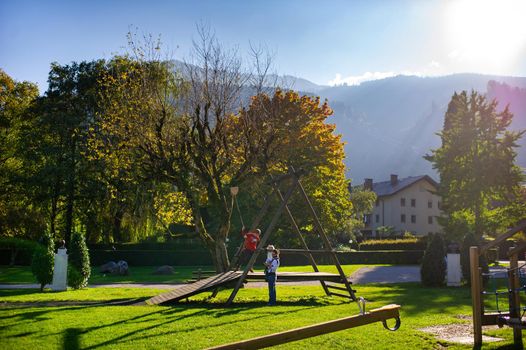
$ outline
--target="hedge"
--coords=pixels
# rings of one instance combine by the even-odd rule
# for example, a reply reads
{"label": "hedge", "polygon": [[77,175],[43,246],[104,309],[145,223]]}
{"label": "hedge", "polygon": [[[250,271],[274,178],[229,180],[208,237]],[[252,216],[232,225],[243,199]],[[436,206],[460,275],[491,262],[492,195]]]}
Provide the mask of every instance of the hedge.
{"label": "hedge", "polygon": [[[172,242],[166,243],[153,243],[125,244],[112,246],[96,245],[90,245],[90,258],[92,266],[99,266],[109,261],[115,261],[124,260],[133,266],[148,266],[171,265],[175,266],[212,265],[212,260],[208,251],[204,249],[174,249]],[[384,250],[348,252],[337,252],[338,260],[343,264],[420,264],[424,250],[401,250]],[[305,254],[282,252],[282,265],[310,265],[309,261]],[[32,251],[21,251],[17,254],[16,265],[30,265]],[[10,258],[10,250],[6,248],[0,248],[0,265],[8,265]],[[331,257],[317,253],[312,253],[319,264],[332,264]],[[263,263],[264,254],[260,254],[258,264]],[[147,249],[146,247],[152,247],[157,249]],[[139,247],[145,247],[144,249],[136,249]],[[231,257],[234,252],[229,252]]]}
{"label": "hedge", "polygon": [[100,244],[88,244],[88,248],[91,250],[134,250],[132,251],[141,250],[168,250],[172,251],[181,250],[204,250],[205,248],[202,242],[198,239],[179,239],[171,241],[163,242],[151,242],[129,243]]}
{"label": "hedge", "polygon": [[[147,250],[90,250],[90,258],[93,266],[101,265],[109,261],[115,261],[124,260],[131,266],[147,266],[170,265],[179,266],[212,265],[212,260],[208,251],[187,251]],[[412,250],[410,251],[374,251],[340,252],[336,253],[341,264],[420,264],[424,251],[422,250]],[[310,262],[306,255],[301,253],[283,252],[281,255],[281,263],[284,266],[301,265],[310,265]],[[331,257],[327,254],[313,253],[314,258],[318,264],[333,264]],[[256,265],[264,263],[265,254],[260,254]]]}
{"label": "hedge", "polygon": [[418,238],[411,238],[409,239],[401,239],[393,240],[395,239],[375,240],[368,240],[363,242],[359,244],[359,251],[374,251],[397,250],[425,250],[427,246],[426,239]]}
{"label": "hedge", "polygon": [[208,251],[203,250],[199,251],[193,250],[133,250],[102,250],[90,249],[90,258],[92,266],[96,266],[104,264],[110,261],[115,261],[124,260],[131,266],[151,266],[168,265],[181,266],[204,265],[213,265],[212,260]]}
{"label": "hedge", "polygon": [[32,256],[35,250],[39,245],[37,242],[13,237],[12,237],[2,237],[0,240],[0,265],[30,265]]}

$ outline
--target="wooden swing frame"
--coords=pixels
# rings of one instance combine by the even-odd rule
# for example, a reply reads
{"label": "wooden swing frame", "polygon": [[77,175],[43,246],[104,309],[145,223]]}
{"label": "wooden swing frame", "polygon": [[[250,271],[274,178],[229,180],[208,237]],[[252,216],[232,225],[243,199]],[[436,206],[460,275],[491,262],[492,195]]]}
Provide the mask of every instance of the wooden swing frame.
{"label": "wooden swing frame", "polygon": [[[242,273],[228,299],[226,304],[230,305],[233,301],[255,263],[259,255],[263,250],[270,236],[284,211],[290,221],[294,231],[299,238],[303,249],[295,249],[296,252],[302,252],[306,254],[314,271],[319,273],[319,270],[312,252],[322,252],[328,254],[331,258],[338,271],[341,283],[345,286],[334,286],[321,279],[319,281],[326,294],[330,296],[332,295],[346,297],[355,302],[356,297],[349,281],[342,268],[336,253],[332,248],[329,240],[309,199],[300,180],[300,176],[304,175],[304,171],[300,170],[296,171],[294,168],[290,167],[288,173],[271,179],[272,191],[267,197],[263,205],[249,229],[253,231],[259,226],[263,218],[268,211],[274,194],[280,199],[280,205],[274,214],[269,224],[261,238],[256,250],[246,265]],[[291,197],[297,190],[306,203],[315,226],[317,232],[323,240],[324,250],[310,250],[288,206],[288,203]],[[286,181],[291,181],[291,184],[287,191],[283,194],[280,189],[281,185]],[[230,267],[232,269],[238,261],[242,245],[232,260]],[[349,293],[347,295],[330,291],[331,288]]]}

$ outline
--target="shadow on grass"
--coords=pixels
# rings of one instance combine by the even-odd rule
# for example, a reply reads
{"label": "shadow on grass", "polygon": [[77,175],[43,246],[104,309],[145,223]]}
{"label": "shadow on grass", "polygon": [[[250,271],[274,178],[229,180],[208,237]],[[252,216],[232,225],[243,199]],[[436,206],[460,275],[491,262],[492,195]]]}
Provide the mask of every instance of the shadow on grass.
{"label": "shadow on grass", "polygon": [[76,350],[80,349],[80,335],[86,332],[82,329],[78,328],[68,328],[64,331],[63,344],[63,349],[66,350]]}
{"label": "shadow on grass", "polygon": [[[379,284],[363,286],[364,294],[358,293],[358,295],[363,297],[370,302],[379,301],[400,304],[404,313],[409,316],[425,313],[432,314],[436,314],[451,313],[451,308],[471,306],[471,297],[469,288],[465,287],[456,288],[448,287],[433,288],[425,287],[418,283],[401,283],[399,284]],[[360,285],[356,287],[360,292]]]}
{"label": "shadow on grass", "polygon": [[[241,307],[238,303],[232,308],[226,309],[223,307],[213,306],[203,307],[203,304],[195,303],[188,303],[183,306],[169,308],[159,311],[163,316],[163,322],[148,326],[126,333],[107,341],[83,349],[93,349],[114,344],[124,340],[131,341],[135,339],[148,339],[157,338],[161,336],[176,334],[180,332],[191,332],[202,329],[202,326],[193,325],[190,321],[177,329],[163,332],[157,332],[151,335],[144,335],[149,331],[155,329],[165,329],[167,325],[176,323],[181,324],[182,320],[204,315],[208,315],[215,320],[219,320],[223,317],[242,312],[245,312],[244,317],[239,317],[234,320],[230,319],[220,322],[216,322],[207,325],[207,329],[222,327],[226,325],[239,324],[243,325],[251,323],[260,319],[267,319],[275,314],[274,307],[265,307],[266,312],[261,312],[262,307],[262,303],[245,303]],[[309,306],[286,311],[290,314],[314,308],[316,306]],[[115,324],[93,327],[87,330],[92,331],[103,327],[116,325]],[[192,309],[196,309],[198,311],[181,315],[179,314]],[[257,314],[253,312],[255,307],[260,309]],[[143,322],[149,322],[146,318]]]}
{"label": "shadow on grass", "polygon": [[42,293],[39,289],[0,289],[0,298],[4,297],[17,296],[22,296],[36,294],[40,294]]}
{"label": "shadow on grass", "polygon": [[[171,307],[152,306],[149,313],[146,306],[143,313],[126,319],[114,320],[96,326],[80,328],[67,328],[53,334],[47,333],[40,336],[47,337],[54,335],[62,336],[64,349],[80,349],[82,337],[89,337],[97,331],[101,329],[113,328],[117,329],[125,329],[125,325],[135,324],[134,329],[123,333],[118,332],[110,339],[89,346],[83,345],[82,349],[94,349],[114,345],[124,341],[128,342],[138,339],[154,339],[160,336],[176,334],[180,332],[191,332],[202,329],[202,325],[197,325],[190,321],[196,317],[209,316],[212,321],[206,327],[219,329],[226,325],[236,324],[243,325],[263,319],[267,320],[275,314],[275,307],[268,307],[262,301],[250,301],[240,302],[231,307],[226,308],[220,303],[212,304],[201,301],[196,301],[176,305]],[[56,313],[72,310],[79,311],[87,308],[103,306],[66,307],[52,308],[17,313],[11,317],[16,317],[17,324],[22,324],[36,319],[47,320],[55,318]],[[305,299],[300,302],[282,302],[279,306],[298,306],[286,311],[290,314],[316,308],[328,304],[326,300],[313,298]]]}

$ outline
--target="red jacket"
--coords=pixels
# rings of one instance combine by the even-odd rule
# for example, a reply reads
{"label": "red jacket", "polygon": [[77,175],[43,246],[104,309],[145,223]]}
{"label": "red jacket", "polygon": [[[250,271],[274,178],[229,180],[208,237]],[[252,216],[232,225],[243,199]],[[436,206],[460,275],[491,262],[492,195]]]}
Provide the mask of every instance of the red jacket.
{"label": "red jacket", "polygon": [[247,232],[244,236],[244,248],[251,251],[255,251],[260,240],[259,234],[256,232]]}

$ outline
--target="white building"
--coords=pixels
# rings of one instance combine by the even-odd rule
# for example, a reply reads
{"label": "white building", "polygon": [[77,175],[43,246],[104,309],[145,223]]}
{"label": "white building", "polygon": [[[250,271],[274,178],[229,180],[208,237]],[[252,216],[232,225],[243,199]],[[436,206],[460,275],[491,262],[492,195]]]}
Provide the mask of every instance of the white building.
{"label": "white building", "polygon": [[440,214],[440,197],[435,193],[439,184],[427,175],[410,177],[399,179],[397,175],[391,175],[390,181],[373,183],[372,179],[365,179],[364,188],[374,191],[377,195],[377,200],[372,213],[365,217],[365,228],[363,232],[366,237],[379,237],[378,228],[384,226],[390,226],[394,227],[395,232],[400,233],[407,231],[419,236],[442,231],[437,219]]}

